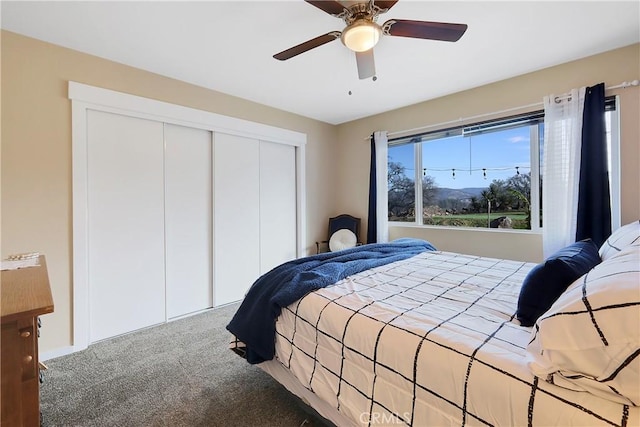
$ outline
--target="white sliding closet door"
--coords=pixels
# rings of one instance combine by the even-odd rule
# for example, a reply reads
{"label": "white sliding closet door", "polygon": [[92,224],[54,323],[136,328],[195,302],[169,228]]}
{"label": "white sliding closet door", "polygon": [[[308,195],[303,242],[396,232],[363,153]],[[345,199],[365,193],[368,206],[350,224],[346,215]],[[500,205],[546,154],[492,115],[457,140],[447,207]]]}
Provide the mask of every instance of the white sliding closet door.
{"label": "white sliding closet door", "polygon": [[258,278],[260,270],[260,226],[259,194],[260,182],[259,141],[254,139],[218,133],[214,134],[214,243],[215,268],[214,275],[214,297],[216,306],[241,300],[252,283]]}
{"label": "white sliding closet door", "polygon": [[168,124],[165,124],[165,190],[166,278],[167,317],[172,318],[212,307],[213,303],[212,288],[212,170],[212,135],[210,131]]}
{"label": "white sliding closet door", "polygon": [[261,274],[266,273],[274,267],[282,263],[296,258],[296,155],[294,146],[269,142],[260,141],[260,256]]}
{"label": "white sliding closet door", "polygon": [[257,278],[272,267],[303,253],[305,246],[305,154],[306,134],[70,81],[68,88],[72,116],[73,264],[73,348],[80,350],[97,341],[157,324],[208,308],[241,300]]}
{"label": "white sliding closet door", "polygon": [[163,146],[163,123],[103,112],[89,110],[87,118],[87,190],[88,262],[90,343],[165,321]]}

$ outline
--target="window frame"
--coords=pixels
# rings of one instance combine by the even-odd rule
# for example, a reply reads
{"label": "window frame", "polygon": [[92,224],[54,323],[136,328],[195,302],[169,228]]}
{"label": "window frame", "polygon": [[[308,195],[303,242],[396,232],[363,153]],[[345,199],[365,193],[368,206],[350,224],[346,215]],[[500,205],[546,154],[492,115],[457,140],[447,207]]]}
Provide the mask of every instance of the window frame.
{"label": "window frame", "polygon": [[[541,164],[543,160],[540,156],[541,142],[543,143],[544,133],[542,129],[544,122],[544,110],[536,110],[530,112],[463,125],[392,138],[388,140],[389,148],[413,143],[414,195],[414,221],[389,221],[389,226],[417,226],[427,228],[450,228],[489,231],[495,231],[487,227],[458,227],[424,224],[424,216],[418,213],[423,203],[422,178],[422,146],[426,141],[440,139],[452,136],[459,136],[471,135],[484,132],[491,132],[529,124],[530,138],[530,172],[531,176],[530,201],[531,229],[508,230],[512,231],[538,234],[542,232],[542,227],[540,221],[541,199]],[[608,149],[610,160],[610,182],[612,221],[612,229],[616,229],[620,226],[621,220],[620,177],[620,109],[619,95],[605,97],[605,112],[616,111],[611,115],[610,126],[610,145]]]}
{"label": "window frame", "polygon": [[611,213],[612,231],[621,227],[621,212],[622,208],[621,191],[621,161],[620,152],[621,148],[620,131],[620,95],[610,96],[605,98],[605,112],[610,111],[614,111],[617,113],[611,115],[610,126],[610,144],[608,148],[610,170],[609,168]]}

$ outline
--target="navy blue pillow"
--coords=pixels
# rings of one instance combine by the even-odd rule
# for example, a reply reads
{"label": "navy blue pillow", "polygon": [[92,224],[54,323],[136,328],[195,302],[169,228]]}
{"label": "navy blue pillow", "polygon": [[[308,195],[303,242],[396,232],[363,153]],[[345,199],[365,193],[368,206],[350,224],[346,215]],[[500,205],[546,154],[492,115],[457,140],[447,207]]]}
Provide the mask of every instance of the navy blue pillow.
{"label": "navy blue pillow", "polygon": [[558,251],[532,269],[526,277],[521,288],[516,315],[522,326],[532,326],[540,316],[550,308],[570,284],[601,262],[598,251],[598,247],[589,238],[572,244]]}

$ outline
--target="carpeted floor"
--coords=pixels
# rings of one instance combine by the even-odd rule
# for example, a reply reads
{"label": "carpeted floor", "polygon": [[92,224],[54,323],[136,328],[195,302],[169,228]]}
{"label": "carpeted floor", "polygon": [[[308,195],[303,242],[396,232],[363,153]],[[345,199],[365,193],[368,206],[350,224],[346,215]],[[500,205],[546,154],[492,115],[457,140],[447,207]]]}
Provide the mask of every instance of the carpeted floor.
{"label": "carpeted floor", "polygon": [[224,329],[238,305],[232,305],[94,344],[86,350],[45,362],[49,368],[44,375],[44,382],[41,387],[41,408],[44,426],[125,426],[129,427],[156,426],[284,426],[299,427],[324,426],[327,422],[312,413],[310,409],[260,369],[247,363],[227,348],[231,335]]}

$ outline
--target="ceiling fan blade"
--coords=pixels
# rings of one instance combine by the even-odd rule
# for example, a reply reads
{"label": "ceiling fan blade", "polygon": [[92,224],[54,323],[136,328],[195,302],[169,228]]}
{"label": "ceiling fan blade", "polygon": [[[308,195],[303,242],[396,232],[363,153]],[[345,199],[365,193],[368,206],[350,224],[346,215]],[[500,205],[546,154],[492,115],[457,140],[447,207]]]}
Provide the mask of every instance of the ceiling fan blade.
{"label": "ceiling fan blade", "polygon": [[345,11],[345,7],[337,1],[327,0],[319,0],[321,1],[313,0],[304,0],[308,3],[316,7],[333,16],[337,16],[341,14]]}
{"label": "ceiling fan blade", "polygon": [[382,13],[386,12],[394,6],[398,1],[399,0],[388,0],[386,1],[382,0],[378,0],[374,2],[375,6],[376,6],[383,11]]}
{"label": "ceiling fan blade", "polygon": [[362,52],[355,52],[359,79],[364,79],[375,76],[375,63],[374,59],[373,48],[369,50]]}
{"label": "ceiling fan blade", "polygon": [[341,33],[336,31],[335,31],[317,37],[285,50],[272,56],[276,59],[283,61],[320,46],[332,41],[340,37]]}
{"label": "ceiling fan blade", "polygon": [[393,36],[397,36],[437,40],[454,42],[460,39],[467,29],[467,24],[462,24],[435,22],[407,20],[397,20],[393,19],[386,22],[383,26],[383,31],[387,34]]}

